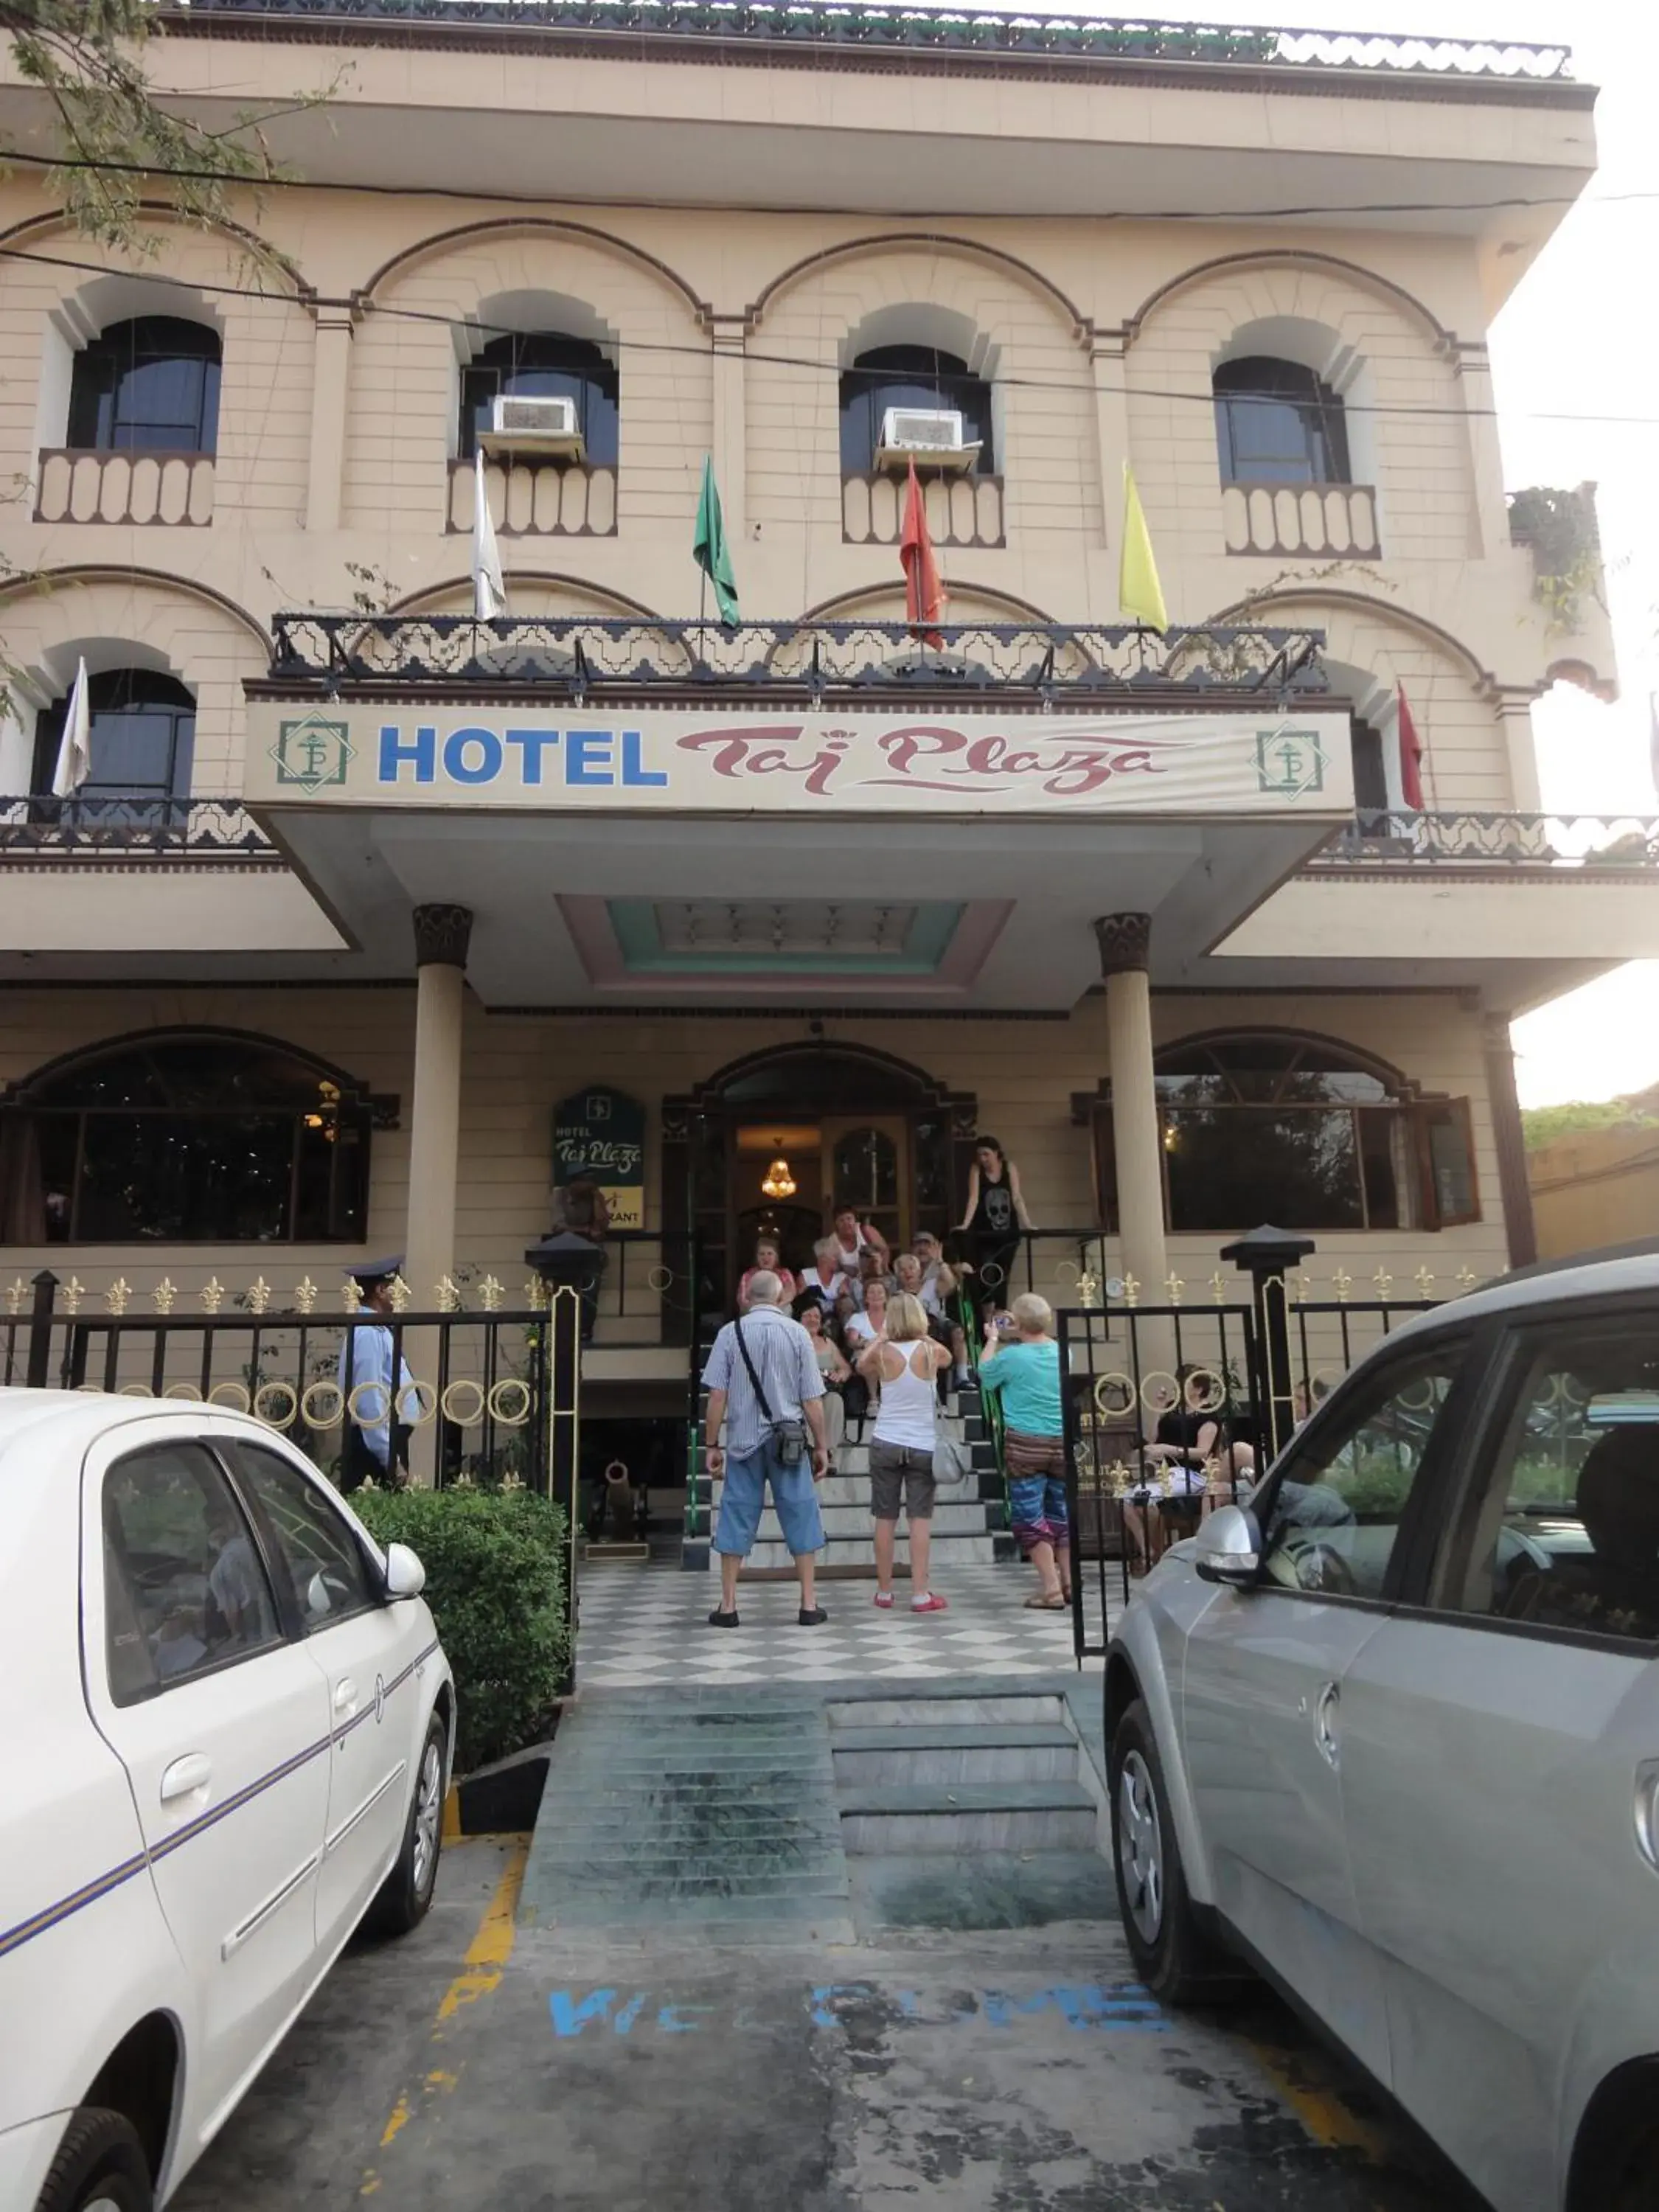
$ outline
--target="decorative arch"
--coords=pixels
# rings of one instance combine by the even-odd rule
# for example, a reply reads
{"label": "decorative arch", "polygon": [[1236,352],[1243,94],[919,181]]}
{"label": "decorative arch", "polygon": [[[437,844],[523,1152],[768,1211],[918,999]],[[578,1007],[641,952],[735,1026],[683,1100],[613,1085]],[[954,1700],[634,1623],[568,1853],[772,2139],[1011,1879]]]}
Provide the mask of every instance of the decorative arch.
{"label": "decorative arch", "polygon": [[[852,1104],[850,1111],[861,1111],[883,1103],[896,1090],[916,1102],[945,1109],[957,1104],[974,1104],[969,1094],[952,1092],[918,1066],[870,1044],[810,1037],[757,1049],[726,1064],[686,1094],[684,1103],[691,1111],[704,1111],[729,1103],[729,1091],[750,1076],[775,1068],[810,1070],[812,1065],[833,1061],[843,1064],[850,1071],[867,1069],[872,1079],[872,1093],[862,1104]],[[885,1094],[878,1097],[876,1085],[887,1085]]]}
{"label": "decorative arch", "polygon": [[1348,1038],[1295,1024],[1234,1022],[1170,1038],[1157,1044],[1152,1059],[1156,1073],[1158,1060],[1175,1053],[1224,1042],[1243,1036],[1267,1038],[1286,1044],[1308,1045],[1348,1058],[1356,1067],[1374,1074],[1404,1099],[1423,1096],[1420,1085],[1399,1067],[1370,1048],[1355,1045]]}
{"label": "decorative arch", "polygon": [[488,238],[532,235],[568,239],[611,253],[644,270],[676,295],[688,307],[701,329],[708,331],[713,325],[714,309],[677,270],[665,262],[624,238],[598,227],[562,218],[534,216],[492,218],[430,235],[389,258],[353,295],[353,307],[360,310],[384,304],[380,296],[392,282],[424,261],[458,246],[479,244]]}
{"label": "decorative arch", "polygon": [[1149,318],[1161,307],[1188,288],[1217,276],[1254,268],[1304,268],[1349,280],[1408,314],[1431,339],[1437,350],[1450,361],[1458,358],[1458,340],[1418,297],[1392,280],[1343,257],[1299,248],[1262,248],[1217,257],[1187,269],[1155,289],[1133,313],[1123,325],[1125,352],[1133,347]]}
{"label": "decorative arch", "polygon": [[753,333],[775,301],[808,276],[849,259],[893,251],[950,252],[1011,274],[1065,320],[1073,339],[1086,350],[1093,342],[1094,325],[1060,287],[1024,259],[991,245],[941,232],[903,231],[864,236],[820,250],[797,261],[775,276],[743,313],[745,331]]}
{"label": "decorative arch", "polygon": [[[142,216],[192,235],[204,231],[228,238],[262,267],[282,277],[293,298],[314,315],[319,301],[316,287],[305,278],[291,258],[252,228],[228,218],[202,224],[184,222],[176,209],[161,201],[141,200],[137,210]],[[60,211],[52,210],[29,216],[0,233],[0,249],[19,249],[27,240],[64,234],[70,227]],[[170,287],[177,283],[182,289],[192,289],[183,280],[173,280],[166,271],[139,267],[127,270],[112,270],[94,273],[121,276]]]}
{"label": "decorative arch", "polygon": [[[199,1042],[279,1054],[298,1062],[334,1085],[343,1096],[367,1100],[373,1094],[350,1073],[307,1047],[271,1034],[219,1024],[183,1023],[127,1031],[70,1048],[0,1088],[0,1110],[30,1102],[41,1089],[80,1067],[91,1068],[109,1059],[137,1048],[179,1042]],[[397,1100],[382,1101],[396,1109]]]}
{"label": "decorative arch", "polygon": [[[609,586],[562,572],[507,567],[503,568],[503,580],[511,591],[514,586],[551,592],[563,590],[580,597],[608,603],[617,617],[635,617],[651,623],[665,619],[656,611]],[[387,618],[443,611],[435,603],[458,592],[471,595],[474,584],[470,573],[458,574],[423,586],[392,604],[385,611]],[[578,613],[568,618],[580,619]]]}
{"label": "decorative arch", "polygon": [[0,580],[0,602],[36,596],[49,597],[56,587],[76,584],[117,583],[125,586],[140,584],[192,598],[232,617],[258,644],[268,659],[271,649],[270,635],[243,606],[216,588],[192,579],[140,567],[100,563],[66,565],[61,568],[33,571]]}
{"label": "decorative arch", "polygon": [[1494,701],[1501,690],[1492,673],[1485,668],[1473,651],[1452,633],[1418,611],[1371,594],[1310,583],[1279,586],[1223,609],[1215,619],[1219,623],[1261,620],[1262,609],[1299,603],[1336,606],[1410,630],[1455,659],[1465,670],[1481,698]]}
{"label": "decorative arch", "polygon": [[[903,620],[903,584],[899,582],[861,586],[836,594],[806,610],[799,619],[804,623],[850,620],[863,615],[874,621],[883,618],[867,602],[895,599],[897,603],[894,619]],[[1051,624],[1057,619],[1044,609],[1000,587],[977,584],[962,577],[950,577],[945,623],[948,629],[956,618],[950,610],[955,600],[970,596],[1003,611],[1009,621]]]}

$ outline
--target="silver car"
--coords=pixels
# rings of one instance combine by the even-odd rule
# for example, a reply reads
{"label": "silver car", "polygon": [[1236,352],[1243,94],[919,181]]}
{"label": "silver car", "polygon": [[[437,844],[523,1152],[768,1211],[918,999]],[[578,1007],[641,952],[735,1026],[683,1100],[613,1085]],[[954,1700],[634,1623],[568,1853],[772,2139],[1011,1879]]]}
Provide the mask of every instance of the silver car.
{"label": "silver car", "polygon": [[1127,1936],[1146,1983],[1174,2004],[1212,1995],[1254,1966],[1345,2047],[1499,2212],[1650,2212],[1659,2203],[1659,1257],[1533,1271],[1413,1321],[1355,1369],[1291,1439],[1247,1508],[1224,1507],[1170,1553],[1137,1593],[1109,1649],[1104,1695],[1118,1886]]}

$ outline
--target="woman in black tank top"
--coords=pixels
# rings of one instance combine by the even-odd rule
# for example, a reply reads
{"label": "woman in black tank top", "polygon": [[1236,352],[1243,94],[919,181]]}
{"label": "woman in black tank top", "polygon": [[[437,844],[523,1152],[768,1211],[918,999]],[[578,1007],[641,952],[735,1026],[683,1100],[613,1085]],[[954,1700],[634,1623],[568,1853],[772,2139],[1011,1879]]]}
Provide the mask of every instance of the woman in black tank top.
{"label": "woman in black tank top", "polygon": [[964,1218],[956,1227],[969,1238],[976,1278],[974,1296],[981,1305],[1006,1305],[1015,1293],[1013,1276],[1018,1253],[1020,1231],[1033,1228],[1021,1192],[1018,1172],[995,1138],[983,1134],[976,1140],[974,1165],[970,1170]]}

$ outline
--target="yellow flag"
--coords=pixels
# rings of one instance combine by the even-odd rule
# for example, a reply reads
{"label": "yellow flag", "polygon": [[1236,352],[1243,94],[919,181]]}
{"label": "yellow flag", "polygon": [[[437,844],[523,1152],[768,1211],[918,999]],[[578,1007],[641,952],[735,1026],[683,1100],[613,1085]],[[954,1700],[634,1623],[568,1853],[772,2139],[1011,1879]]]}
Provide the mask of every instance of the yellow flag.
{"label": "yellow flag", "polygon": [[1167,632],[1169,621],[1145,514],[1129,463],[1124,462],[1125,500],[1120,574],[1120,605],[1122,614],[1161,634]]}

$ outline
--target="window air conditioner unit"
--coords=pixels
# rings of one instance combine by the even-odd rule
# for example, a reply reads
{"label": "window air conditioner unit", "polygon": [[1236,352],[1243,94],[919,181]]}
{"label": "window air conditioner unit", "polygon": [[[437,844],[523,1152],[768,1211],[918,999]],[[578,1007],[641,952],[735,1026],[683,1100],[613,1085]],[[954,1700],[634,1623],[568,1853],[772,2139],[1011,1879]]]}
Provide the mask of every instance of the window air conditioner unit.
{"label": "window air conditioner unit", "polygon": [[487,454],[506,458],[545,457],[580,460],[585,450],[574,400],[568,396],[529,397],[499,394],[492,399],[490,428],[481,434],[480,442]]}
{"label": "window air conditioner unit", "polygon": [[903,471],[912,459],[928,466],[960,471],[970,470],[981,448],[979,441],[964,442],[963,415],[957,410],[927,410],[893,407],[884,410],[876,459],[882,469]]}

